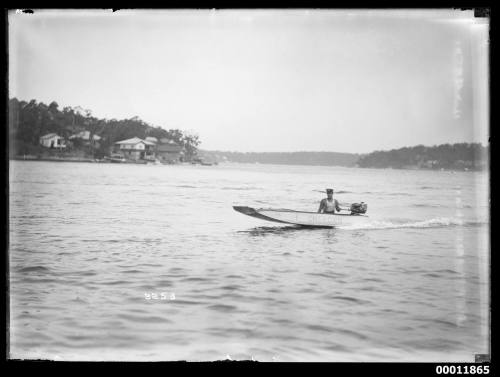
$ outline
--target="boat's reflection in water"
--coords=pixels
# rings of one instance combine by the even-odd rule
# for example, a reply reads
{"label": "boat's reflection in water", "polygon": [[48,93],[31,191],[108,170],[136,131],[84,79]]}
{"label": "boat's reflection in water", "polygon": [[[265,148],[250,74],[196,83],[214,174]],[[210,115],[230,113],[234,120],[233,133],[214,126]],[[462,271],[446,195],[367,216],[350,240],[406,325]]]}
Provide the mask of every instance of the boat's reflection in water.
{"label": "boat's reflection in water", "polygon": [[250,230],[238,231],[238,233],[247,234],[253,236],[279,235],[286,235],[291,234],[296,232],[321,231],[333,232],[335,228],[327,227],[316,227],[296,225],[289,226],[262,226],[249,229]]}

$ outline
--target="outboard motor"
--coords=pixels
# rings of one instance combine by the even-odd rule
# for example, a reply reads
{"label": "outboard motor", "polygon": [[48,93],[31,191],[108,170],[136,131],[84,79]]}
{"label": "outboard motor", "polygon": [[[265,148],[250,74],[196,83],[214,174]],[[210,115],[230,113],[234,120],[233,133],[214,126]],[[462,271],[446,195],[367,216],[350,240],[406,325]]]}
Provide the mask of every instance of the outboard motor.
{"label": "outboard motor", "polygon": [[362,214],[366,213],[367,209],[367,204],[366,204],[363,202],[359,203],[355,203],[351,204],[350,208],[351,214]]}

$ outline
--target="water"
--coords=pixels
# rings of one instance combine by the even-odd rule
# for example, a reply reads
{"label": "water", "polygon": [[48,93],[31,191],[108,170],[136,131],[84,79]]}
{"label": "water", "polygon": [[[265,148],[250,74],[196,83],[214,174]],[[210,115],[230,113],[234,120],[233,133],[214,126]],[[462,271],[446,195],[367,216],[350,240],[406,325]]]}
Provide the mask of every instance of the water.
{"label": "water", "polygon": [[[488,175],[484,173],[356,169],[349,168],[231,164],[215,166],[158,166],[10,161],[10,357],[65,360],[220,360],[225,358],[270,361],[472,361],[476,353],[489,353],[489,246]],[[317,210],[322,194],[314,191],[333,186],[338,191],[336,198],[341,202],[367,201],[369,221],[363,225],[332,229],[304,229],[262,221],[234,212],[232,205]]]}

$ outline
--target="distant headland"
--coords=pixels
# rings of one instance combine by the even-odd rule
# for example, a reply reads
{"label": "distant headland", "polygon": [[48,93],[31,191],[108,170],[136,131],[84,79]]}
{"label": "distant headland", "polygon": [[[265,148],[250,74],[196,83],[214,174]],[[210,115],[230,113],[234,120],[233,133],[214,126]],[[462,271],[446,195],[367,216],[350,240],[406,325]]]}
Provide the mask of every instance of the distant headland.
{"label": "distant headland", "polygon": [[483,146],[479,143],[458,143],[454,144],[444,144],[430,147],[421,145],[385,151],[377,151],[367,154],[358,154],[327,152],[275,152],[259,153],[253,152],[249,153],[214,151],[200,151],[200,153],[209,158],[220,162],[225,161],[247,163],[280,164],[316,165],[373,168],[414,169],[475,171],[487,169],[488,165],[489,148]]}

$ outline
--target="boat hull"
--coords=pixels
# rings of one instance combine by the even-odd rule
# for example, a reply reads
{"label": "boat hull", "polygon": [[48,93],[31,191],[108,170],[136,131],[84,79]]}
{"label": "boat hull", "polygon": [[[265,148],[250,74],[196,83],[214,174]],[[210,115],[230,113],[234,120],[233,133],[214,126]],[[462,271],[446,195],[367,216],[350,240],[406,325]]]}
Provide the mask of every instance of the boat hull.
{"label": "boat hull", "polygon": [[352,215],[349,213],[326,214],[314,212],[297,211],[285,209],[255,209],[250,207],[240,206],[233,206],[234,210],[249,216],[268,221],[312,227],[318,227],[331,228],[343,225],[350,225],[365,222],[367,217],[366,215]]}

